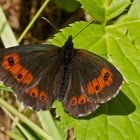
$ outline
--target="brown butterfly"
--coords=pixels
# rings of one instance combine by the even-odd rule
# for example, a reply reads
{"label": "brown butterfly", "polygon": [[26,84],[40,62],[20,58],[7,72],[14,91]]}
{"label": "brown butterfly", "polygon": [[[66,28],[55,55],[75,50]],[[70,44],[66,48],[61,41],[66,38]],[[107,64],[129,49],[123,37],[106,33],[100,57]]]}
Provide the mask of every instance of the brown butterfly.
{"label": "brown butterfly", "polygon": [[45,110],[51,108],[53,103],[56,99],[61,100],[64,106],[64,110],[70,114],[74,117],[78,117],[85,116],[95,111],[101,104],[106,102],[116,96],[119,90],[123,80],[123,78],[119,71],[111,64],[103,58],[97,55],[92,53],[85,50],[77,49],[73,48],[72,36],[69,36],[67,40],[62,48],[52,45],[47,44],[45,45],[24,45],[20,47],[14,47],[6,49],[0,51],[0,80],[4,82],[5,85],[11,87],[17,95],[17,98],[25,104],[25,105],[30,106],[35,110],[39,110],[41,109]]}

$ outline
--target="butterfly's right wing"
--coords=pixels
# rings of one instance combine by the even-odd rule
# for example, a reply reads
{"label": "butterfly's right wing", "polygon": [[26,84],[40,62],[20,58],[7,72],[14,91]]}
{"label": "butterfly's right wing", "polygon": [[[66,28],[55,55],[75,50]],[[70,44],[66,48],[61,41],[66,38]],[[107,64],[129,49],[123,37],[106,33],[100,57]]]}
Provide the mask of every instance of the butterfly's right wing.
{"label": "butterfly's right wing", "polygon": [[67,112],[73,116],[76,117],[85,116],[96,110],[99,105],[108,101],[117,95],[123,80],[123,78],[119,71],[111,64],[106,60],[92,53],[88,52],[84,50],[77,50],[76,54],[71,65],[70,66],[70,75],[69,79],[68,86],[63,102],[66,113]]}

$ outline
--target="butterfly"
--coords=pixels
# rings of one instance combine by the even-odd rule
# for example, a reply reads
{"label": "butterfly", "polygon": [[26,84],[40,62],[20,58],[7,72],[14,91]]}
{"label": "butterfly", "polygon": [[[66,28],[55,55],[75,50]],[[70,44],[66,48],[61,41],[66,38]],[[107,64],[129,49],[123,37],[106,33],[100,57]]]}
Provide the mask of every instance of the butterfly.
{"label": "butterfly", "polygon": [[35,110],[43,110],[50,109],[54,101],[58,100],[62,101],[64,108],[65,112],[76,118],[89,115],[93,112],[103,103],[108,101],[117,95],[122,84],[123,78],[121,74],[113,65],[103,58],[93,53],[80,49],[75,49],[72,40],[72,36],[70,35],[63,46],[61,48],[54,45],[49,44],[41,45],[24,45],[20,47],[15,47],[4,49],[0,51],[0,80],[7,86],[11,87],[16,94],[18,99],[26,105],[31,107]]}

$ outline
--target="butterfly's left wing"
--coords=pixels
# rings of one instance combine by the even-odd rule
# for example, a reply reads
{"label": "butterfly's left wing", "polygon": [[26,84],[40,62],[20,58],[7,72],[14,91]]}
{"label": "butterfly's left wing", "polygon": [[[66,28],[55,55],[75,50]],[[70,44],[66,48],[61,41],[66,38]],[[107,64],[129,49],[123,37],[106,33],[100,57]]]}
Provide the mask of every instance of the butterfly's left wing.
{"label": "butterfly's left wing", "polygon": [[122,83],[123,79],[122,75],[120,73],[114,66],[104,59],[92,53],[82,50],[77,50],[76,54],[74,58],[73,63],[70,68],[71,68],[71,76],[69,80],[69,85],[64,100],[64,105],[65,111],[69,113],[73,116],[76,117],[85,116],[96,110],[99,105],[108,101],[112,98],[116,96],[119,90]]}
{"label": "butterfly's left wing", "polygon": [[57,71],[60,65],[58,52],[59,48],[55,46],[46,44],[47,45],[26,45],[18,47],[14,47],[6,49],[0,51],[0,81],[2,81],[5,85],[10,87],[13,89],[17,96],[19,100],[23,102],[25,104],[32,107],[37,110],[42,109],[49,108],[53,102],[54,101],[54,97],[52,91],[53,76]]}

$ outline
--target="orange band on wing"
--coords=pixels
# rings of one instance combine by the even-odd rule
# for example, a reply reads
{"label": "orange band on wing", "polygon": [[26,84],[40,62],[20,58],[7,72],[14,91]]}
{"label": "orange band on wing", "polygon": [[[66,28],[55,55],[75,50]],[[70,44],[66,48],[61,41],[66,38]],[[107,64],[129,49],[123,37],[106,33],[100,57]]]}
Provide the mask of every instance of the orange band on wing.
{"label": "orange band on wing", "polygon": [[33,87],[29,92],[28,94],[33,97],[36,98],[40,97],[39,96],[39,91],[37,87]]}
{"label": "orange band on wing", "polygon": [[77,96],[75,96],[71,98],[70,103],[72,105],[77,105],[78,101],[78,100]]}
{"label": "orange band on wing", "polygon": [[105,81],[104,81],[102,76],[101,76],[96,80],[98,80],[100,88],[103,89],[106,85]]}
{"label": "orange band on wing", "polygon": [[29,90],[25,92],[31,96],[31,97],[36,98],[37,98],[42,101],[46,101],[47,99],[47,94],[46,96],[47,92],[45,91],[41,91],[40,93],[38,87],[34,87]]}
{"label": "orange band on wing", "polygon": [[108,76],[106,80],[104,79],[105,82],[107,86],[111,85],[112,83],[112,72],[107,68],[103,68],[102,73],[101,71],[101,76],[104,77],[107,73],[108,75]]}
{"label": "orange band on wing", "polygon": [[14,77],[17,81],[22,83],[23,84],[27,84],[27,85],[31,83],[33,80],[33,75],[24,67],[20,64],[20,59],[19,55],[15,53],[10,53],[12,54],[9,54],[4,57],[3,56],[2,67],[6,70],[7,70],[12,73]]}
{"label": "orange band on wing", "polygon": [[16,54],[16,53],[13,53],[9,54],[3,57],[2,66],[4,69],[8,70],[13,66],[15,65],[13,64],[19,63],[19,59],[20,61],[19,57],[20,56]]}
{"label": "orange band on wing", "polygon": [[92,81],[94,88],[95,92],[97,95],[100,91],[101,93],[102,88],[101,90],[100,84],[98,80],[99,79],[95,79],[94,81],[93,79],[93,83]]}
{"label": "orange band on wing", "polygon": [[94,79],[87,84],[87,90],[89,94],[97,94],[103,90],[106,86],[110,86],[111,85],[113,81],[112,80],[112,72],[107,68],[103,68],[99,77],[95,79]]}
{"label": "orange band on wing", "polygon": [[15,73],[14,74],[12,70],[11,73],[13,73],[13,74],[17,81],[23,83],[23,84],[27,84],[27,85],[31,83],[33,79],[33,76],[32,75],[26,68],[19,65],[18,67],[21,67],[20,71],[18,71]]}
{"label": "orange band on wing", "polygon": [[47,98],[46,93],[45,91],[42,91],[39,96],[39,99],[42,101],[46,101]]}
{"label": "orange band on wing", "polygon": [[87,101],[87,97],[83,94],[81,94],[78,99],[78,104],[85,104]]}

